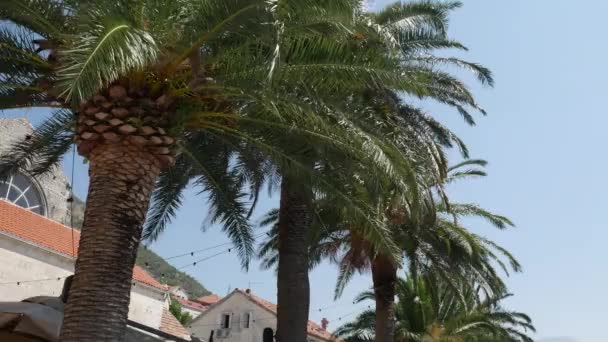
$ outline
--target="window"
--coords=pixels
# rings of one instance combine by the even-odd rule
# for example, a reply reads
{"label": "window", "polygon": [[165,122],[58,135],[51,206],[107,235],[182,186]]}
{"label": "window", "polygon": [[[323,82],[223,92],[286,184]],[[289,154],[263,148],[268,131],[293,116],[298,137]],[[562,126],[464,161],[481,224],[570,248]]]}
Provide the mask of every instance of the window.
{"label": "window", "polygon": [[223,329],[227,329],[230,328],[231,315],[229,314],[222,314],[222,320],[221,325]]}
{"label": "window", "polygon": [[3,181],[0,181],[0,200],[5,200],[19,206],[32,211],[40,215],[45,215],[44,202],[37,186],[30,178],[20,173],[18,173],[11,176],[7,179]]}
{"label": "window", "polygon": [[274,333],[272,329],[270,328],[265,328],[263,331],[263,342],[273,342],[274,340]]}
{"label": "window", "polygon": [[242,327],[247,329],[250,328],[251,317],[251,313],[247,312],[249,313],[244,313],[242,317]]}

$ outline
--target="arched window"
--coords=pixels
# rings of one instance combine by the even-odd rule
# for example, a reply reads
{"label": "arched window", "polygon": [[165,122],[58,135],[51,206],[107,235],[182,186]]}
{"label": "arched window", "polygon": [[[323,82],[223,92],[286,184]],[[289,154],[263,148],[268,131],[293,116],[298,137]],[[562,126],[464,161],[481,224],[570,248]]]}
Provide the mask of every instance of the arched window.
{"label": "arched window", "polygon": [[21,173],[17,173],[0,182],[0,200],[5,200],[19,206],[41,215],[45,215],[45,208],[43,198],[37,185],[31,178]]}
{"label": "arched window", "polygon": [[269,328],[265,328],[263,331],[263,342],[274,342],[274,334],[273,329]]}

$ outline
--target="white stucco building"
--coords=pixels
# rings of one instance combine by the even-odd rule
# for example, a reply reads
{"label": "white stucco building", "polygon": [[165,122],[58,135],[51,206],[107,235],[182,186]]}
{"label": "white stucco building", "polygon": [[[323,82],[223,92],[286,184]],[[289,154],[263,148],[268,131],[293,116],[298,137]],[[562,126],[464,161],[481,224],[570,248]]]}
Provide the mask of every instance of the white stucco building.
{"label": "white stucco building", "polygon": [[[207,341],[213,336],[213,342],[261,342],[274,341],[273,337],[276,329],[276,305],[252,294],[249,290],[245,291],[237,289],[204,312],[190,323],[188,328],[194,337]],[[309,320],[308,327],[308,342],[333,342],[338,340],[323,327]]]}
{"label": "white stucco building", "polygon": [[184,297],[180,297],[174,296],[173,299],[178,301],[181,305],[182,312],[188,312],[193,319],[197,317],[204,312],[210,307],[196,300],[189,300]]}
{"label": "white stucco building", "polygon": [[188,298],[188,294],[187,293],[184,289],[179,286],[171,286],[169,289],[170,294],[176,297],[183,298]]}

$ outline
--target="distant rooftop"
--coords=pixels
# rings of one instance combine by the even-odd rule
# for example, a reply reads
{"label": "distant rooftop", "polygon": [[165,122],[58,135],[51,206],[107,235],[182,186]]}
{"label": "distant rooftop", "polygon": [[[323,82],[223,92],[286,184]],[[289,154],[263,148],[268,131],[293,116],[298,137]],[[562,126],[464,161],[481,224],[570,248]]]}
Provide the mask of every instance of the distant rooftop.
{"label": "distant rooftop", "polygon": [[216,303],[222,298],[215,294],[211,294],[209,295],[203,296],[196,299],[196,301],[204,305],[212,305]]}

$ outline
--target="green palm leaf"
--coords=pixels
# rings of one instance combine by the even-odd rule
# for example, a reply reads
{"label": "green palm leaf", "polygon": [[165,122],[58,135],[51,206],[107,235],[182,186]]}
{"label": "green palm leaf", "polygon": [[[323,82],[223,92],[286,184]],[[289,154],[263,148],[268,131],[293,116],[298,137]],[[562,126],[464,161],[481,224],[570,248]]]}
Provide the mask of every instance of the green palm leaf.
{"label": "green palm leaf", "polygon": [[[68,49],[62,50],[59,56],[63,61],[61,69],[57,71],[58,81],[57,85],[61,96],[75,105],[95,94],[99,90],[131,72],[144,70],[148,65],[156,59],[158,52],[158,48],[154,40],[148,33],[133,26],[131,22],[114,18],[111,23],[99,22],[93,22],[89,31],[81,34]],[[93,16],[92,20],[99,19]]]}

